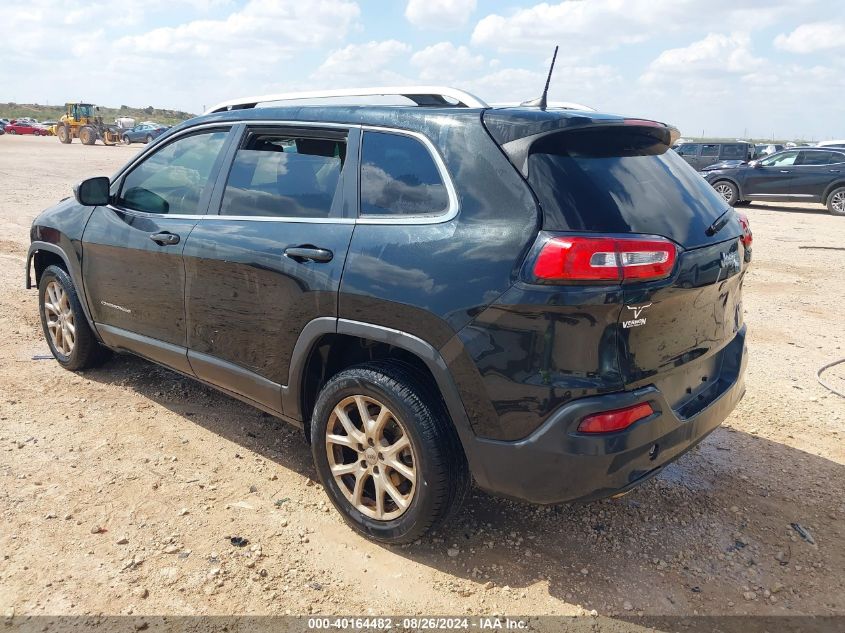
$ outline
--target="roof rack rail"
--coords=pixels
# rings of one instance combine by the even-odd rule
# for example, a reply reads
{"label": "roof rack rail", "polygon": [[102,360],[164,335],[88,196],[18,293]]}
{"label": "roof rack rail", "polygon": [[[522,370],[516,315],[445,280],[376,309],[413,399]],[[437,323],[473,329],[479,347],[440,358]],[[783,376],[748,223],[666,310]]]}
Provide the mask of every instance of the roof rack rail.
{"label": "roof rack rail", "polygon": [[[436,86],[396,86],[349,89],[344,89],[273,94],[240,98],[222,102],[208,109],[205,114],[241,109],[253,108],[260,103],[345,97],[384,96],[402,96],[421,106],[445,106],[454,105],[471,108],[489,108],[488,103],[465,91],[450,87]],[[458,103],[450,103],[447,98]]]}

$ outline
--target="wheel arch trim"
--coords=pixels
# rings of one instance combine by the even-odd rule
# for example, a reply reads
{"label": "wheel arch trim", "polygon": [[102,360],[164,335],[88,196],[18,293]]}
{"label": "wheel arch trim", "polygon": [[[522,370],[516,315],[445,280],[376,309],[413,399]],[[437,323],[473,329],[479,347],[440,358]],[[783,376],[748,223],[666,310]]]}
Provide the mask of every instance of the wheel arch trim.
{"label": "wheel arch trim", "polygon": [[825,188],[824,192],[821,198],[821,203],[826,205],[830,196],[836,189],[845,187],[845,179],[841,179],[833,182]]}
{"label": "wheel arch trim", "polygon": [[309,322],[302,331],[296,343],[291,357],[288,384],[281,387],[284,415],[302,421],[302,382],[306,363],[315,343],[325,334],[343,334],[388,344],[406,350],[421,359],[432,374],[442,397],[471,467],[473,460],[471,447],[475,437],[457,387],[444,359],[435,347],[413,334],[379,325],[347,319],[330,317],[320,317]]}
{"label": "wheel arch trim", "polygon": [[80,300],[80,303],[87,321],[99,342],[103,342],[90,313],[86,293],[80,277],[75,267],[71,265],[70,259],[64,250],[59,246],[50,242],[38,241],[33,241],[28,248],[25,273],[25,286],[28,290],[33,288],[31,272],[32,268],[32,261],[37,252],[42,251],[53,253],[61,258],[64,263],[66,272],[70,276]]}

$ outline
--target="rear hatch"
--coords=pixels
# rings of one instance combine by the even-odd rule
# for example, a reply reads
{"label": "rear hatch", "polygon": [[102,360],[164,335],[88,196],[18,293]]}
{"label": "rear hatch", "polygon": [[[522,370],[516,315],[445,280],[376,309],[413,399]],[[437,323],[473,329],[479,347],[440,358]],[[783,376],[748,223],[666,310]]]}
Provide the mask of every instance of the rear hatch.
{"label": "rear hatch", "polygon": [[495,139],[499,134],[502,147],[535,191],[543,215],[541,240],[592,237],[628,239],[667,238],[675,247],[675,263],[658,278],[629,278],[623,271],[617,281],[558,280],[559,283],[616,283],[620,286],[617,343],[621,379],[627,389],[655,383],[676,411],[685,418],[695,413],[727,389],[736,371],[733,355],[742,353],[742,341],[731,346],[742,326],[741,288],[746,262],[750,257],[741,219],[692,167],[670,150],[671,130],[662,124],[646,121],[587,116],[570,116],[556,127],[546,118],[539,133],[526,124],[521,131],[503,125],[503,113],[487,112],[484,119]]}

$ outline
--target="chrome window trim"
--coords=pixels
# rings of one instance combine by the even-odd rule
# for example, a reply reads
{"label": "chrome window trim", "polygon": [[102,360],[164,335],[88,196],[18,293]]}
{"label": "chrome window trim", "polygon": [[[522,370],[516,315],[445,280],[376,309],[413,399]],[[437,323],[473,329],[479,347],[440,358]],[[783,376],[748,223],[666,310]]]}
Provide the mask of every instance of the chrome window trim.
{"label": "chrome window trim", "polygon": [[355,218],[305,218],[293,216],[258,216],[236,215],[226,215],[211,214],[199,217],[203,220],[216,221],[229,221],[227,220],[240,221],[273,222],[316,224],[355,224]]}
{"label": "chrome window trim", "polygon": [[[167,218],[188,220],[192,219],[218,221],[224,220],[324,224],[406,225],[425,225],[449,222],[457,216],[459,211],[459,203],[455,187],[441,155],[429,138],[420,132],[385,126],[365,125],[361,124],[294,120],[268,120],[264,119],[250,120],[239,119],[231,121],[208,123],[191,126],[176,133],[167,139],[168,143],[183,136],[202,129],[228,127],[230,132],[235,125],[242,124],[249,126],[288,126],[326,128],[380,132],[409,136],[418,140],[424,145],[432,158],[446,188],[449,205],[444,213],[421,216],[379,216],[348,218],[304,218],[292,216],[252,216],[220,215],[216,213],[191,215],[179,214],[158,214],[117,207],[111,204],[106,205],[109,209],[119,212],[147,218]],[[150,153],[143,151],[113,177],[112,183],[121,178]],[[356,201],[360,213],[360,203]]]}
{"label": "chrome window trim", "polygon": [[[124,177],[125,174],[148,156],[158,151],[159,139],[165,138],[162,135],[140,152],[128,163],[121,168],[111,179],[111,185],[119,179]],[[210,123],[195,125],[179,131],[170,136],[166,137],[166,142],[162,147],[170,142],[199,130],[211,128],[226,128],[231,134],[232,128],[241,121]],[[163,215],[165,214],[151,214],[155,216]]]}
{"label": "chrome window trim", "polygon": [[[449,205],[444,212],[430,215],[376,216],[360,217],[360,199],[358,207],[359,216],[356,222],[360,224],[393,224],[410,225],[437,224],[447,222],[453,219],[457,216],[459,209],[458,197],[451,178],[441,155],[429,138],[419,132],[394,128],[369,125],[360,126],[365,135],[367,131],[397,134],[411,137],[421,142],[430,155],[446,188]],[[362,150],[364,141],[362,136]],[[359,161],[359,172],[361,166]]]}
{"label": "chrome window trim", "polygon": [[132,209],[119,207],[110,203],[104,206],[109,209],[121,213],[128,214],[137,217],[156,219],[160,219],[164,218],[186,220],[199,219],[205,217],[204,215],[172,214],[168,214],[164,213],[160,214],[140,211]]}

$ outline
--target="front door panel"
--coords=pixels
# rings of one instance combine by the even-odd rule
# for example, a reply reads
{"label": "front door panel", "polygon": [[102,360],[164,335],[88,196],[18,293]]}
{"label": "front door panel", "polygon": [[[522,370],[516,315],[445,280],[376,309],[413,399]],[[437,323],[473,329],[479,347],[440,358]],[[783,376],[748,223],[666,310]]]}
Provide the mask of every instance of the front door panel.
{"label": "front door panel", "polygon": [[798,155],[797,150],[773,155],[764,159],[754,167],[749,167],[746,171],[745,180],[743,186],[743,197],[753,198],[769,198],[773,199],[786,198],[792,194],[791,187],[794,179],[795,165]]}
{"label": "front door panel", "polygon": [[749,169],[745,184],[744,195],[751,197],[764,197],[768,196],[785,197],[790,193],[790,184],[793,179],[793,166],[764,166]]}
{"label": "front door panel", "polygon": [[[83,239],[83,277],[94,321],[184,347],[186,339],[184,305],[185,277],[181,254],[186,240],[197,220],[142,216],[108,207],[96,207],[86,227]],[[166,233],[180,236],[177,244],[163,245],[152,240],[151,235]]]}

